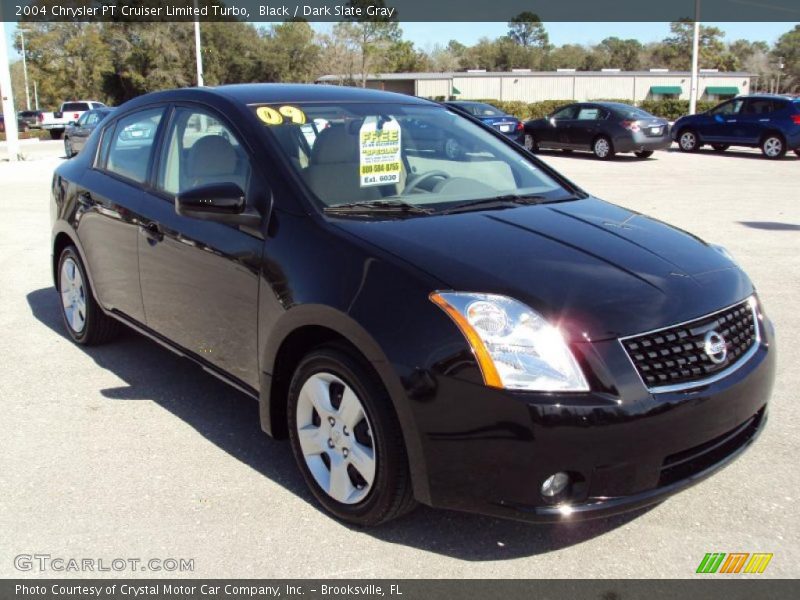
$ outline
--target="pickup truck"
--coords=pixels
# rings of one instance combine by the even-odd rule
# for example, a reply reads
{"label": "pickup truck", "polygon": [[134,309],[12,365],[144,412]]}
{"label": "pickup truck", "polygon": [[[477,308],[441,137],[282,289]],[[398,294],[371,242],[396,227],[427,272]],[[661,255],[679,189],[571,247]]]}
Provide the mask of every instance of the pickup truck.
{"label": "pickup truck", "polygon": [[41,112],[38,117],[39,123],[39,128],[49,130],[51,138],[55,140],[61,139],[67,126],[76,122],[84,112],[97,108],[105,107],[103,103],[96,101],[81,100],[79,101],[71,101],[62,103],[60,110],[53,112]]}

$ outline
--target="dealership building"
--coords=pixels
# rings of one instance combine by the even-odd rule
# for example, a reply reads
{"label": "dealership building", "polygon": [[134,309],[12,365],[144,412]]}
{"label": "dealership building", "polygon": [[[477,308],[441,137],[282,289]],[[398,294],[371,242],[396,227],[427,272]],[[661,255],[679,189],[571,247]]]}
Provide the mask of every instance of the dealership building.
{"label": "dealership building", "polygon": [[[484,99],[531,102],[546,100],[562,100],[625,99],[636,102],[648,99],[676,98],[689,100],[691,76],[689,72],[654,69],[647,71],[624,71],[616,69],[607,69],[600,71],[580,71],[563,69],[556,71],[542,72],[521,69],[508,72],[490,72],[479,70],[437,73],[389,73],[370,75],[367,80],[367,87],[435,99],[455,98],[461,100]],[[756,75],[745,72],[719,72],[715,70],[701,70],[699,74],[698,93],[701,100],[720,100],[737,95],[750,93]],[[318,83],[342,83],[341,76],[327,75],[319,78]]]}

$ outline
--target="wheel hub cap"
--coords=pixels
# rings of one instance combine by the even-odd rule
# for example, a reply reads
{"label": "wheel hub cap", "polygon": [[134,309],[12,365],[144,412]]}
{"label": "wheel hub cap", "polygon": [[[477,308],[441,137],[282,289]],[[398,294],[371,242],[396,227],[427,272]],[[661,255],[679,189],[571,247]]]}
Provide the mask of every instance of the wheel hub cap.
{"label": "wheel hub cap", "polygon": [[354,391],[338,377],[330,373],[322,372],[313,375],[306,381],[300,391],[297,407],[297,434],[302,454],[308,468],[318,485],[333,499],[344,504],[355,504],[361,501],[368,495],[374,481],[377,463],[372,436],[372,428],[363,406]]}
{"label": "wheel hub cap", "polygon": [[79,333],[84,329],[86,318],[86,299],[84,285],[80,271],[72,258],[67,258],[62,265],[59,283],[63,309],[67,324],[75,333]]}

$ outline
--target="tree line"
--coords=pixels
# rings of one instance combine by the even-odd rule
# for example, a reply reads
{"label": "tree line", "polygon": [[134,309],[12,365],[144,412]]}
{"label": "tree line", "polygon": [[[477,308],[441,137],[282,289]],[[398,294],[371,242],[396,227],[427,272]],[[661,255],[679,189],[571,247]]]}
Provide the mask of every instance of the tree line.
{"label": "tree line", "polygon": [[[201,24],[205,85],[248,82],[312,82],[324,74],[338,75],[342,84],[364,85],[367,72],[440,72],[479,69],[502,71],[518,68],[546,71],[569,67],[577,70],[666,68],[672,70],[690,69],[692,29],[690,21],[670,24],[670,34],[661,41],[644,44],[636,40],[609,37],[594,45],[567,44],[552,46],[545,26],[533,13],[523,13],[508,23],[508,33],[495,39],[483,38],[470,47],[455,40],[422,49],[404,38],[398,21],[335,23],[328,32],[318,32],[305,21],[291,21],[260,28],[238,21],[205,23]],[[68,99],[97,99],[113,105],[154,90],[196,85],[193,23],[113,22],[109,23],[25,23],[26,58],[31,91],[36,81],[40,108],[54,107]],[[758,89],[771,91],[800,92],[800,25],[796,25],[771,46],[765,41],[738,40],[725,44],[722,29],[702,25],[700,39],[700,68],[750,71],[759,75]],[[11,66],[16,106],[22,109],[25,99],[21,59]],[[22,51],[19,35],[15,46]]]}

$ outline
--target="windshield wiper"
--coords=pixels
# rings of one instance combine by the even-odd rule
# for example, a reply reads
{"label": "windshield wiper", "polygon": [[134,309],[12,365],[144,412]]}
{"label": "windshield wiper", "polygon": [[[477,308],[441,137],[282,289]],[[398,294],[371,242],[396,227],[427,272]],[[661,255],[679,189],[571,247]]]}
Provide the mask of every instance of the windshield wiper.
{"label": "windshield wiper", "polygon": [[395,200],[388,199],[384,200],[371,200],[355,202],[324,207],[324,212],[331,214],[358,214],[381,213],[410,214],[432,214],[433,211],[401,200]]}
{"label": "windshield wiper", "polygon": [[497,208],[508,208],[521,205],[526,205],[537,204],[549,201],[547,197],[540,195],[530,195],[508,194],[498,196],[470,201],[458,204],[452,207],[441,210],[436,214],[449,214],[477,210]]}

